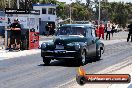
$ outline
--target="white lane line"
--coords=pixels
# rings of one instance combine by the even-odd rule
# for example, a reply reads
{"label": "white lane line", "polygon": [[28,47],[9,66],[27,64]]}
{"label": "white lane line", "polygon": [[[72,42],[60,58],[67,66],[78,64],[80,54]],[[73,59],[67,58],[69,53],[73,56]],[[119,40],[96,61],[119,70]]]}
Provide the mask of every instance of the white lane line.
{"label": "white lane line", "polygon": [[24,56],[31,55],[35,54],[40,53],[40,49],[31,49],[33,50],[28,50],[16,52],[6,52],[0,53],[0,60],[3,60],[12,58]]}
{"label": "white lane line", "polygon": [[5,57],[0,57],[0,61],[3,60],[10,59]]}
{"label": "white lane line", "polygon": [[62,88],[66,85],[72,82],[76,81],[76,78],[73,78],[73,79],[60,85],[59,85],[56,87],[54,88]]}
{"label": "white lane line", "polygon": [[[113,70],[113,73],[112,74],[115,74],[116,73],[116,70],[117,72],[119,71],[117,69],[121,67],[123,67],[126,65],[132,60],[130,59],[131,57],[130,58],[126,58],[126,60],[120,63],[113,65],[109,67],[104,69],[104,70],[102,70],[94,74],[110,74],[111,72],[109,72]],[[74,84],[71,84],[71,85],[70,84],[72,82],[77,80],[75,78],[65,83],[60,85],[57,88],[63,88],[66,85],[66,86],[69,86],[67,88],[80,88],[80,87],[82,88],[81,86],[74,82]],[[86,85],[86,87],[85,86],[83,86],[84,88],[89,88],[87,86],[90,86],[90,88],[108,88],[109,87],[109,85],[111,86],[112,85],[113,87],[112,88],[122,88],[122,87],[118,87],[116,85],[113,85],[113,84],[106,84],[106,85],[102,84],[102,87],[97,87],[98,84],[97,85],[91,85],[91,86],[90,85]],[[132,77],[132,73],[130,73],[131,77]],[[125,84],[128,84],[128,86],[131,84],[125,83]],[[130,66],[126,68],[132,67]],[[123,87],[123,88],[127,88],[127,87]],[[72,87],[69,87],[72,86]],[[124,71],[125,71],[126,69]],[[91,87],[91,86],[93,86]],[[114,71],[115,70],[115,71]],[[123,84],[124,85],[124,84]],[[122,85],[121,85],[122,86]],[[107,86],[107,87],[106,86]]]}

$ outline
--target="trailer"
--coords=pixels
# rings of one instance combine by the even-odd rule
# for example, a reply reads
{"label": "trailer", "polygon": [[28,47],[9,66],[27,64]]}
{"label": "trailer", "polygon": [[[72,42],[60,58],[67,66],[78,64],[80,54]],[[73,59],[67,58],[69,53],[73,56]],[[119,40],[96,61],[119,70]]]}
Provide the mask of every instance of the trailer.
{"label": "trailer", "polygon": [[[20,50],[24,50],[33,49],[39,48],[39,20],[38,15],[41,13],[37,10],[32,10],[32,11],[20,9],[16,9],[6,8],[5,11],[6,16],[5,17],[6,21],[5,30],[5,48],[7,49],[11,48],[12,37],[11,33],[13,33],[10,31],[20,31],[21,33],[20,35],[16,36],[13,37],[20,37]],[[21,26],[21,28],[17,29],[19,28],[10,28],[11,23],[13,23],[14,19],[18,19],[18,21]]]}

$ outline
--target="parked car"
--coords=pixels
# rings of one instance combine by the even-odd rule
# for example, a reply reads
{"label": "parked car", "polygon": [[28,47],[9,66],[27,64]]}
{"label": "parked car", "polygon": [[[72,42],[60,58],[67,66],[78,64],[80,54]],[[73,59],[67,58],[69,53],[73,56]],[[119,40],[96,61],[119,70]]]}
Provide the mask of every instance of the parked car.
{"label": "parked car", "polygon": [[86,63],[86,59],[90,59],[91,57],[95,57],[96,60],[99,60],[104,51],[104,45],[95,35],[95,29],[93,25],[91,24],[67,24],[58,28],[58,30],[56,32],[56,36],[53,40],[52,42],[46,42],[41,44],[41,57],[43,58],[43,62],[48,65],[52,59],[60,60],[64,59],[63,60],[75,62],[79,65],[84,65]]}

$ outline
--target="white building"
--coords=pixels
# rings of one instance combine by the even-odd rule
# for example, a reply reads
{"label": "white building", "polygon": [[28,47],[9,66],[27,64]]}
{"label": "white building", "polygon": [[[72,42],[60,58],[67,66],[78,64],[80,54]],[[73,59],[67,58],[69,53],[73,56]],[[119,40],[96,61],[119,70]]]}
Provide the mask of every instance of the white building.
{"label": "white building", "polygon": [[54,4],[33,4],[33,9],[36,10],[40,10],[39,21],[39,30],[40,34],[45,34],[46,32],[46,31],[45,27],[47,23],[50,24],[52,24],[55,29],[56,20],[56,16],[57,18],[56,13],[56,5]]}

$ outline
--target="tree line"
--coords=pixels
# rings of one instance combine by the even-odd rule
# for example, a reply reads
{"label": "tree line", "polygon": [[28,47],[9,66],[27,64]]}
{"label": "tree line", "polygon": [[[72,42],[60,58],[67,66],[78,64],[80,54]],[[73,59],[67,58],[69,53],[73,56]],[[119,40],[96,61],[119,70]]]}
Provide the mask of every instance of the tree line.
{"label": "tree line", "polygon": [[[56,0],[24,0],[20,0],[20,8],[22,9],[29,8],[27,9],[32,9],[32,4],[35,4],[39,2],[41,4],[47,4],[45,3],[55,4],[57,5],[57,9],[56,9],[58,17],[64,19],[62,20],[69,18],[70,16],[70,7],[71,9],[71,16],[72,20],[77,21],[79,21],[98,20],[99,6],[99,4],[97,0],[92,1],[90,0],[86,0],[87,3],[84,3],[79,0],[76,0],[76,2],[73,2],[69,4],[67,4],[64,2],[60,2]],[[130,2],[126,3],[122,2],[109,2],[101,1],[101,19],[102,21],[106,21],[110,20],[110,21],[118,24],[124,27],[125,27],[126,23],[128,23],[132,17],[132,3]],[[17,8],[17,4],[16,0],[10,0],[10,3],[8,2],[9,0],[0,0],[0,10],[4,10],[4,9],[9,7],[10,5],[10,8]],[[26,1],[26,3],[24,2]]]}

